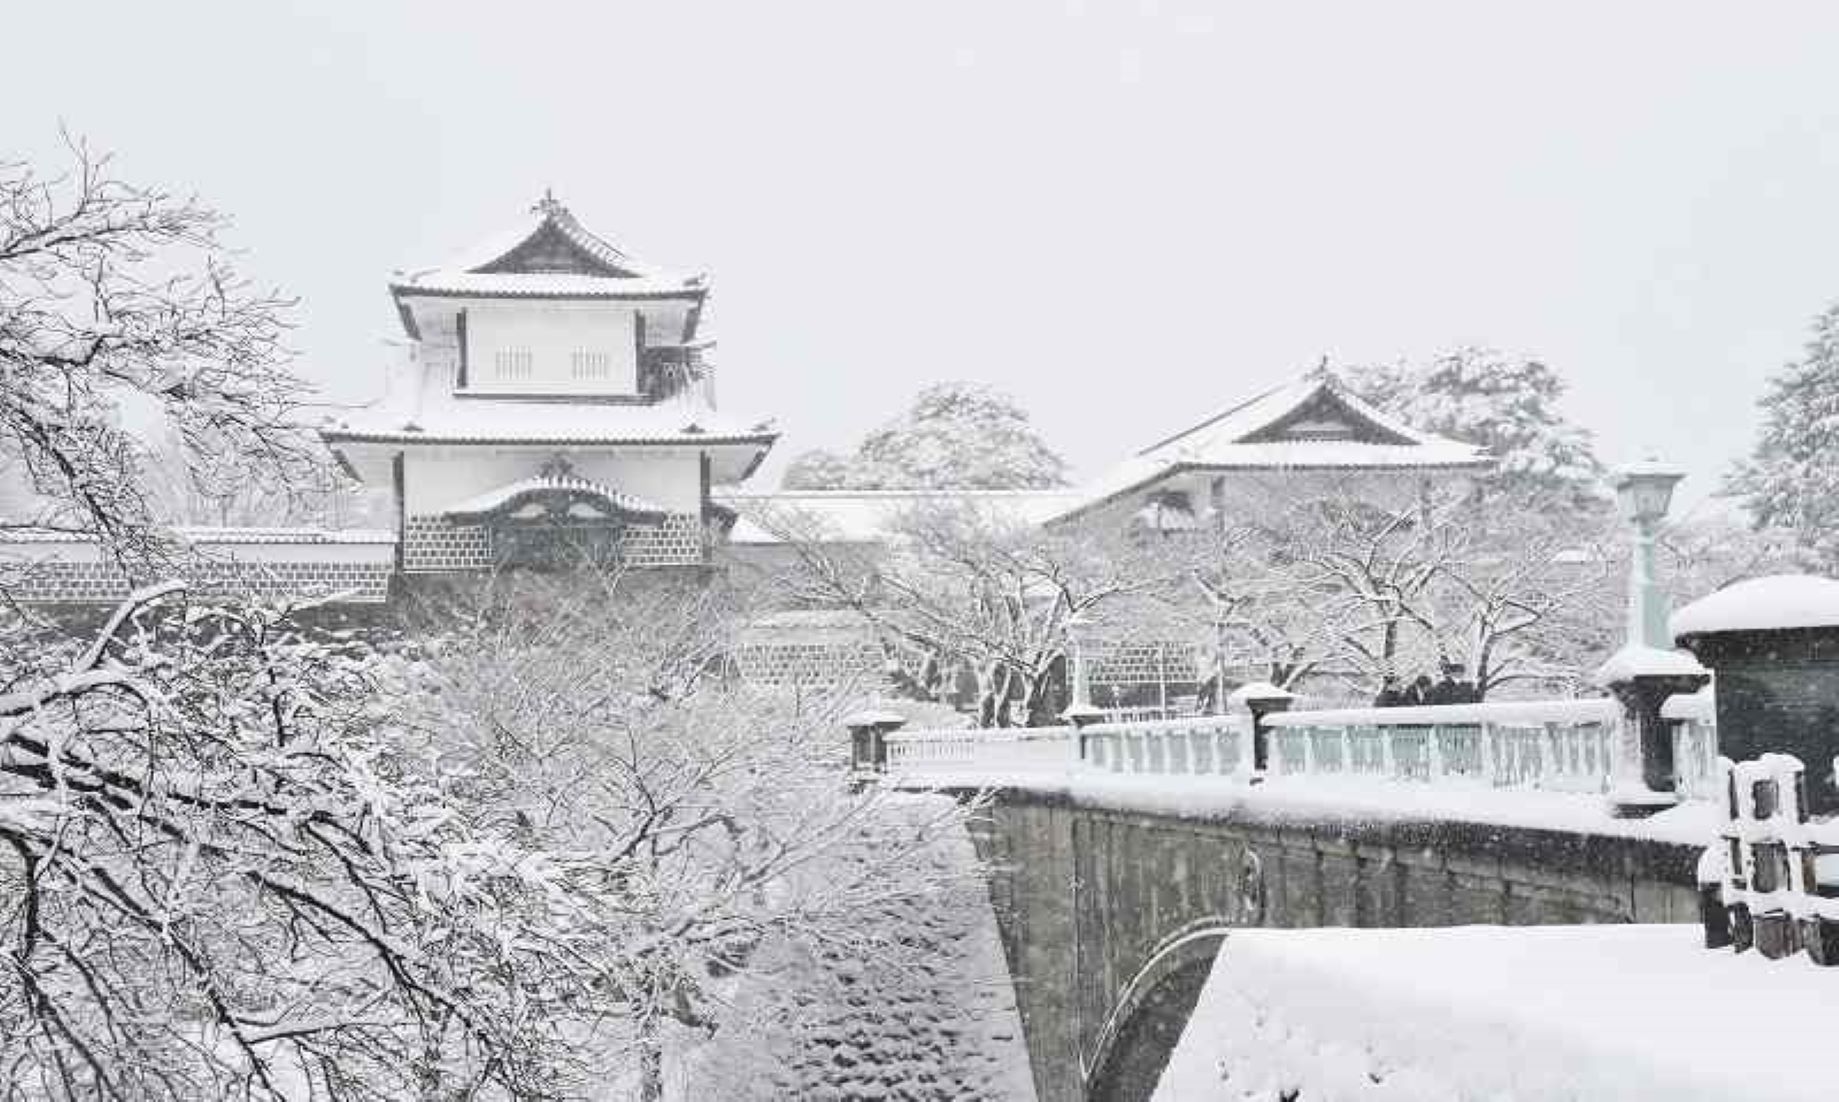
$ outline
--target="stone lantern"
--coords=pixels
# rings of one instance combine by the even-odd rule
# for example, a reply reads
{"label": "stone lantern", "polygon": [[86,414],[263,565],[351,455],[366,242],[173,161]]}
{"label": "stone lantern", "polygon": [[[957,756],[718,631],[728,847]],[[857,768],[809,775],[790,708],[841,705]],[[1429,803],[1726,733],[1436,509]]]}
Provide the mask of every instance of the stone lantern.
{"label": "stone lantern", "polygon": [[1267,682],[1254,682],[1242,686],[1229,695],[1227,702],[1232,708],[1242,708],[1250,713],[1252,721],[1252,768],[1250,783],[1261,783],[1265,777],[1269,766],[1270,748],[1270,727],[1267,717],[1272,714],[1288,710],[1295,699],[1295,695]]}
{"label": "stone lantern", "polygon": [[1667,515],[1674,488],[1684,476],[1682,471],[1652,459],[1620,467],[1611,477],[1621,514],[1634,527],[1630,578],[1626,643],[1662,649],[1669,647],[1666,600],[1656,581],[1655,546],[1659,526]]}
{"label": "stone lantern", "polygon": [[851,737],[851,768],[857,773],[885,773],[887,764],[887,749],[886,736],[906,723],[905,717],[885,709],[868,709],[845,718],[843,722]]}
{"label": "stone lantern", "polygon": [[1839,791],[1834,788],[1834,756],[1839,753],[1839,580],[1791,574],[1754,579],[1732,585],[1681,609],[1670,621],[1672,636],[1715,673],[1717,737],[1720,754],[1735,761],[1754,760],[1769,752],[1793,755],[1806,767],[1807,811],[1814,814],[1839,813]]}
{"label": "stone lantern", "polygon": [[1674,488],[1684,475],[1678,470],[1651,459],[1619,468],[1612,479],[1620,511],[1633,528],[1625,642],[1594,674],[1595,683],[1611,692],[1622,705],[1628,737],[1621,748],[1610,797],[1612,814],[1625,818],[1645,816],[1678,803],[1671,727],[1660,713],[1665,701],[1676,693],[1691,693],[1707,684],[1710,674],[1690,655],[1673,650],[1667,630],[1667,601],[1656,579],[1655,544],[1660,524],[1666,518]]}

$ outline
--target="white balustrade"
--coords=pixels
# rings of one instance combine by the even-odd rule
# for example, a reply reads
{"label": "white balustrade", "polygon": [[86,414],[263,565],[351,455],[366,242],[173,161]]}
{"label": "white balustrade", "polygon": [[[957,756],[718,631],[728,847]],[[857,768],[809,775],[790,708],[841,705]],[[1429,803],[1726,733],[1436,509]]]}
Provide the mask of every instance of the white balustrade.
{"label": "white balustrade", "polygon": [[[1591,793],[1608,792],[1623,719],[1618,703],[1604,699],[1279,712],[1267,715],[1272,776],[1284,778],[1319,776],[1363,777],[1377,780]],[[889,772],[918,776],[963,773],[1064,776],[1072,770],[1148,775],[1222,776],[1249,773],[1253,733],[1249,715],[1234,715],[1094,724],[1077,733],[1073,727],[897,731],[887,737]],[[1662,714],[1675,722],[1675,755],[1681,796],[1693,800],[1718,796],[1715,721],[1708,693],[1671,699]]]}
{"label": "white balustrade", "polygon": [[1713,690],[1707,688],[1691,694],[1676,694],[1662,706],[1662,717],[1673,722],[1673,752],[1678,791],[1686,799],[1723,799],[1716,732],[1716,711]]}

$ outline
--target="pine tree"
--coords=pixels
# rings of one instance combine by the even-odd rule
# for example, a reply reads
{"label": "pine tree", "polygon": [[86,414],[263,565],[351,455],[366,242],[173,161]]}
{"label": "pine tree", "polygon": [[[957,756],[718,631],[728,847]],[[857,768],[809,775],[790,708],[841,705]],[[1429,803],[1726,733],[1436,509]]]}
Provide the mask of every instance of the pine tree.
{"label": "pine tree", "polygon": [[1778,527],[1791,532],[1798,543],[1828,565],[1839,565],[1839,303],[1817,315],[1801,359],[1786,365],[1768,381],[1768,390],[1758,402],[1763,418],[1753,455],[1737,464],[1726,480],[1725,492],[1743,499],[1757,527]]}
{"label": "pine tree", "polygon": [[820,451],[802,454],[789,466],[782,483],[786,489],[1035,489],[1066,485],[1066,464],[1034,431],[1025,412],[1013,399],[981,384],[947,381],[922,389],[910,411],[867,436],[851,458]]}
{"label": "pine tree", "polygon": [[1349,382],[1363,397],[1417,428],[1484,447],[1498,460],[1494,483],[1510,490],[1561,491],[1582,501],[1599,498],[1603,466],[1594,454],[1590,432],[1566,419],[1557,407],[1567,387],[1561,375],[1536,359],[1508,357],[1492,349],[1464,346],[1438,357],[1426,365],[1357,369],[1348,373]]}

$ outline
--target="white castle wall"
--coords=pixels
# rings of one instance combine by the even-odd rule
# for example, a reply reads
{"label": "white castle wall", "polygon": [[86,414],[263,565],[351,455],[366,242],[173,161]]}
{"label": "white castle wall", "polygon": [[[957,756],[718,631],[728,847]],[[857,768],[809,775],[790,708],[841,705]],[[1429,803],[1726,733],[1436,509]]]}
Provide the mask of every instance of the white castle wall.
{"label": "white castle wall", "polygon": [[636,395],[638,379],[634,306],[587,302],[480,302],[467,303],[468,389],[482,391]]}
{"label": "white castle wall", "polygon": [[[572,448],[532,447],[496,449],[415,449],[405,456],[405,511],[412,516],[434,516],[484,492],[539,473],[545,463],[562,453],[577,475],[646,500],[670,513],[701,514],[700,453],[687,449],[671,451],[585,451]],[[542,406],[531,406],[530,417],[541,418]]]}

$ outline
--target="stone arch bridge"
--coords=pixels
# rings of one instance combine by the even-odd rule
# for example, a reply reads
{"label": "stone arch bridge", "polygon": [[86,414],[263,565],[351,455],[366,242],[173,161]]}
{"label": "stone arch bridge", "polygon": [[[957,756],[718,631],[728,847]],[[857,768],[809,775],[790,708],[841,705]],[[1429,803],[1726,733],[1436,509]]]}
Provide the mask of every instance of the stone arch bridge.
{"label": "stone arch bridge", "polygon": [[980,852],[994,866],[991,895],[1016,991],[1038,1096],[1045,1102],[1101,1102],[1148,1099],[1201,989],[1222,939],[1238,928],[1335,926],[1414,927],[1476,923],[1527,924],[1695,920],[1694,847],[1627,836],[1582,834],[1447,821],[1402,821],[1314,815],[1306,820],[1240,807],[1210,816],[1148,811],[1074,800],[1061,791],[1018,789],[1001,791],[976,831]]}

